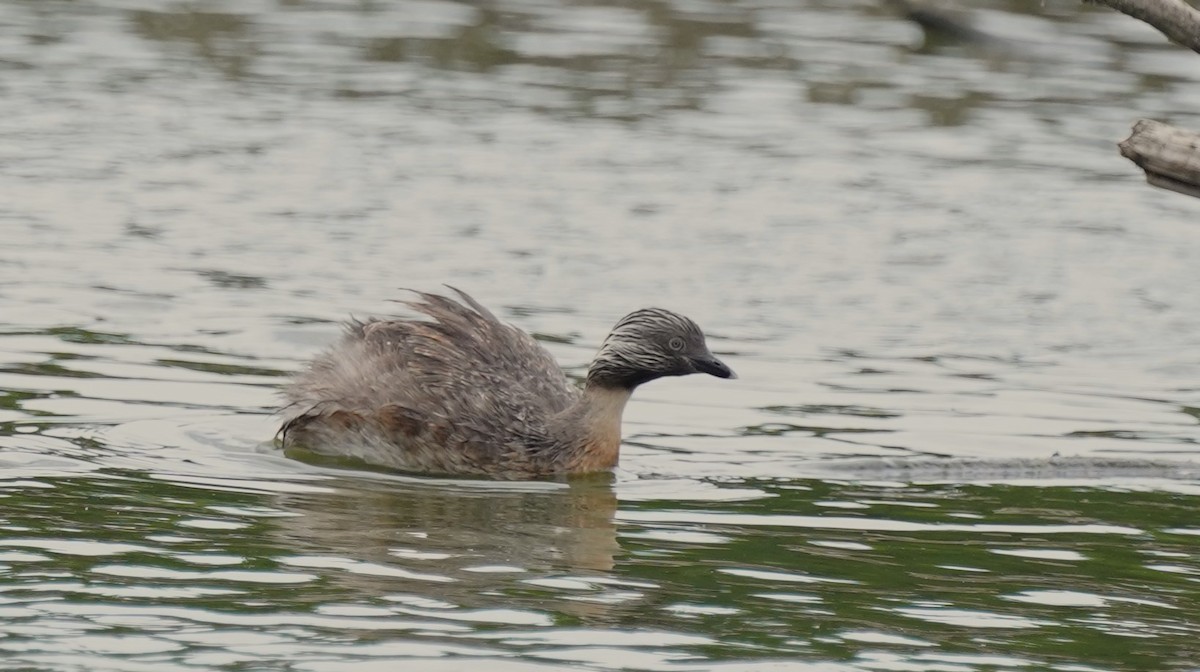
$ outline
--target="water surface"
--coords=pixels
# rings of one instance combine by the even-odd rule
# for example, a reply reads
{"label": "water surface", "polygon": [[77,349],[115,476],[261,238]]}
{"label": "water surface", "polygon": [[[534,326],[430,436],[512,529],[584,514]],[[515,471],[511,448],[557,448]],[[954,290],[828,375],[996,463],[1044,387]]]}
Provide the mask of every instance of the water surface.
{"label": "water surface", "polygon": [[[1134,670],[1195,668],[1199,622],[1200,380],[1200,202],[1149,188],[1114,148],[1139,116],[1197,127],[1197,59],[1131,19],[1074,2],[972,2],[976,25],[1000,39],[986,45],[930,42],[878,2],[684,2],[187,2],[38,0],[0,5],[0,478],[0,653],[16,668],[66,670],[296,669],[547,670]],[[344,316],[398,312],[399,287],[433,288],[444,281],[467,290],[508,320],[539,335],[571,375],[579,375],[612,322],[636,306],[665,305],[695,317],[740,380],[665,379],[640,390],[627,411],[622,466],[612,477],[528,484],[428,479],[298,464],[271,447],[277,385],[334,336]]]}

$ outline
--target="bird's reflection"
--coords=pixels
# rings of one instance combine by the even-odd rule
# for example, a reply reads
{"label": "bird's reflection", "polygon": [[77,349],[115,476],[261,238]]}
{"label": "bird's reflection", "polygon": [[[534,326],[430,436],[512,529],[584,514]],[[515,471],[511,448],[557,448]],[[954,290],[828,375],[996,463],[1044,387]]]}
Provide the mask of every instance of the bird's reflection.
{"label": "bird's reflection", "polygon": [[325,573],[361,598],[399,593],[420,595],[461,606],[481,606],[495,602],[479,596],[486,591],[504,590],[516,583],[538,592],[528,581],[548,577],[605,575],[613,568],[619,550],[614,523],[617,501],[608,475],[562,483],[511,483],[391,478],[337,478],[330,493],[286,494],[280,506],[301,515],[278,518],[276,529],[299,560],[311,567],[339,567],[350,570]]}

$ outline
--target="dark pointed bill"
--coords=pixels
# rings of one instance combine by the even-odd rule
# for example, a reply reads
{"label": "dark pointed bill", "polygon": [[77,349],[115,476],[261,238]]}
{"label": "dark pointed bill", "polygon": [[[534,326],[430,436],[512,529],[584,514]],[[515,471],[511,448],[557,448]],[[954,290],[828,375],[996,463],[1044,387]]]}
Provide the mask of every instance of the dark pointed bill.
{"label": "dark pointed bill", "polygon": [[730,379],[736,379],[737,375],[724,363],[714,356],[710,356],[701,358],[696,358],[692,360],[693,364],[698,372],[705,373],[721,378]]}

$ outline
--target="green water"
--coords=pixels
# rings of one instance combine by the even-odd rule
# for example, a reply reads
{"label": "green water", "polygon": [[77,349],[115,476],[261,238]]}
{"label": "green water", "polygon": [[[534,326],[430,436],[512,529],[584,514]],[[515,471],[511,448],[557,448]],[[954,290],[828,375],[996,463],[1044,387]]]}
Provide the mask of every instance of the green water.
{"label": "green water", "polygon": [[276,483],[277,493],[256,492],[234,481],[195,483],[134,471],[86,476],[9,480],[3,503],[3,650],[26,665],[85,670],[99,654],[111,669],[274,668],[365,669],[384,664],[469,666],[472,659],[526,661],[640,669],[696,669],[728,661],[738,669],[816,669],[833,662],[857,669],[1187,669],[1195,657],[1197,541],[1193,489],[1073,485],[1011,486],[863,484],[808,481],[742,483],[710,501],[619,501],[623,487],[598,480],[570,485],[498,486],[367,477]]}

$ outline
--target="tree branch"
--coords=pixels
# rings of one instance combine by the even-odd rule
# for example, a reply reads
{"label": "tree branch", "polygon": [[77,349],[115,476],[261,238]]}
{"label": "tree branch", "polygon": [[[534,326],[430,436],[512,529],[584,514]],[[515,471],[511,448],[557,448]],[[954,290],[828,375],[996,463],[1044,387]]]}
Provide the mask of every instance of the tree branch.
{"label": "tree branch", "polygon": [[1095,4],[1101,4],[1147,23],[1166,36],[1169,40],[1194,51],[1200,54],[1200,12],[1182,0],[1086,0]]}
{"label": "tree branch", "polygon": [[1147,180],[1151,185],[1172,190],[1191,196],[1200,198],[1200,133],[1174,127],[1155,121],[1144,119],[1135,123],[1131,136],[1119,144],[1121,154],[1135,163],[1145,171]]}

